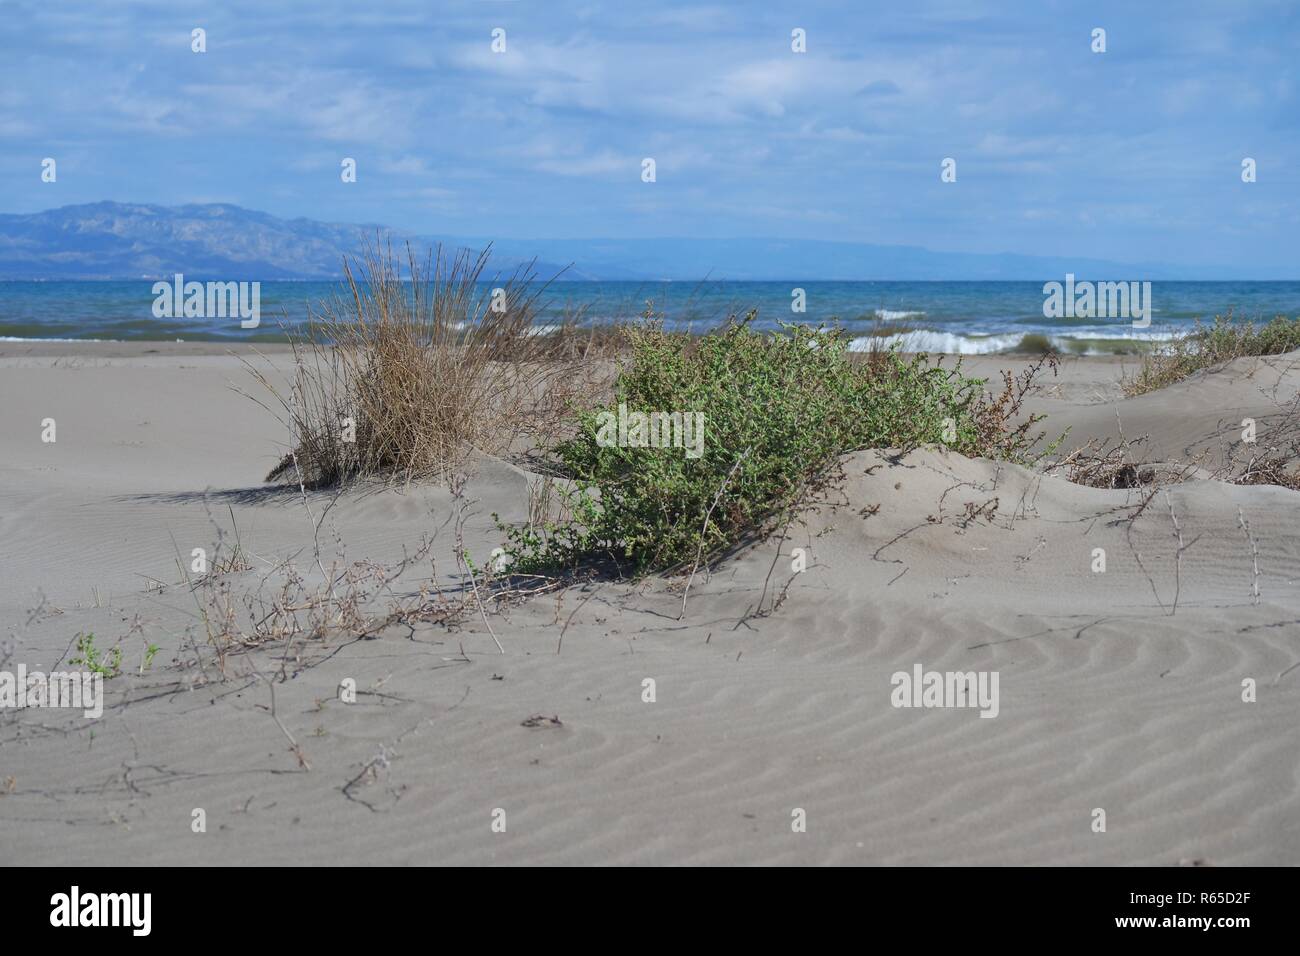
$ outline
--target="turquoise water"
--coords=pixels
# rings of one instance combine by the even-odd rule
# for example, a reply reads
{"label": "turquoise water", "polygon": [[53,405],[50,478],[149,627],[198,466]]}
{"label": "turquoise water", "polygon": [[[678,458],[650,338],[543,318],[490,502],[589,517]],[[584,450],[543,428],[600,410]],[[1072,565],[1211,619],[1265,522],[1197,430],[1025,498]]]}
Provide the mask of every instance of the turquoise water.
{"label": "turquoise water", "polygon": [[[559,282],[547,287],[542,296],[541,324],[553,324],[577,313],[588,323],[633,319],[644,311],[648,299],[672,326],[703,331],[733,315],[757,308],[759,326],[769,326],[778,321],[838,322],[857,336],[893,332],[910,349],[968,353],[1008,351],[1021,347],[1026,336],[1045,336],[1063,351],[1088,352],[1130,351],[1232,310],[1237,316],[1256,320],[1300,316],[1300,282],[1152,282],[1150,328],[1137,330],[1125,319],[1045,319],[1043,282],[868,282]],[[98,282],[0,281],[0,339],[62,339],[267,341],[285,338],[285,330],[305,321],[311,306],[339,290],[330,282],[261,282],[261,327],[243,330],[237,318],[155,319],[152,280]],[[800,315],[791,310],[794,288],[804,289],[807,310]]]}

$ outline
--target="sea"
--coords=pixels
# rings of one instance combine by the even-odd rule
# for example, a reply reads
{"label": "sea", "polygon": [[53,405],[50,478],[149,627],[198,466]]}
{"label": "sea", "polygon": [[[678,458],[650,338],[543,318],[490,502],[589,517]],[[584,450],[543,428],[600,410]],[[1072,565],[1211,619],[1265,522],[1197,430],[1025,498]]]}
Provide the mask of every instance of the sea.
{"label": "sea", "polygon": [[[638,321],[649,311],[670,327],[702,333],[755,310],[755,326],[772,329],[783,322],[836,325],[846,330],[860,349],[877,336],[908,350],[968,354],[1042,350],[1046,344],[1065,354],[1133,353],[1220,317],[1261,322],[1279,316],[1300,317],[1300,281],[1156,281],[1150,287],[1150,326],[1136,329],[1130,319],[1046,318],[1044,281],[1018,281],[581,282],[565,281],[538,287],[540,307],[537,322],[546,328],[569,321],[585,325]],[[286,340],[309,319],[315,309],[342,291],[339,283],[310,281],[264,281],[260,284],[261,324],[255,329],[242,329],[238,318],[156,318],[152,279],[125,281],[0,281],[0,340],[57,340],[269,342]]]}

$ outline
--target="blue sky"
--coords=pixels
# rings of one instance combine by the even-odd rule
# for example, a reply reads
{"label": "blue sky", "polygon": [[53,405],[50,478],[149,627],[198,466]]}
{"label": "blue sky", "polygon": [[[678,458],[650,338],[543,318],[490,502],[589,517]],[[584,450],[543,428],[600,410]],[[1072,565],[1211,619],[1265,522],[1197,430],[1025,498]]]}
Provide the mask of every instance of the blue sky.
{"label": "blue sky", "polygon": [[[1251,267],[1293,264],[1300,197],[1300,9],[1296,2],[982,2],[709,3],[480,0],[440,3],[235,0],[208,2],[0,2],[0,212],[24,212],[103,199],[171,204],[222,200],[288,217],[385,224],[417,232],[485,237],[784,237],[909,244],[954,251],[1027,253]],[[341,158],[357,159],[358,182],[340,182]],[[58,182],[41,183],[40,161],[57,158]],[[207,53],[190,52],[192,28],[207,30]],[[944,157],[957,159],[957,183],[939,181]],[[1257,160],[1258,182],[1241,182],[1242,158]],[[1094,27],[1106,29],[1107,53],[1090,51]],[[657,182],[640,181],[644,157],[657,161]],[[806,30],[807,53],[792,53],[790,33]],[[491,32],[506,30],[506,53],[491,52]]]}

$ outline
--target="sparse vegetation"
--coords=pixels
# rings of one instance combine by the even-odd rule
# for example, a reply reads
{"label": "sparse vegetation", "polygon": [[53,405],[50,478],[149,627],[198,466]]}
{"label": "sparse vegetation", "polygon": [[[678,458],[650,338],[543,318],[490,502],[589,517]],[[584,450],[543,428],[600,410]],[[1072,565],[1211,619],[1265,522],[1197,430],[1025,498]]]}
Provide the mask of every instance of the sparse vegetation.
{"label": "sparse vegetation", "polygon": [[1210,479],[1238,485],[1272,485],[1300,491],[1300,406],[1294,403],[1270,423],[1266,440],[1242,441],[1223,445],[1216,461],[1209,446],[1187,459],[1158,460],[1147,453],[1150,435],[1127,438],[1117,417],[1118,438],[1094,439],[1051,462],[1045,471],[1075,483],[1108,490],[1144,488],[1151,489],[1183,482],[1195,478]]}
{"label": "sparse vegetation", "polygon": [[1238,322],[1230,311],[1226,316],[1217,316],[1210,327],[1198,323],[1195,329],[1145,353],[1137,373],[1123,382],[1124,393],[1130,397],[1154,391],[1182,380],[1200,370],[1213,367],[1241,357],[1282,354],[1300,348],[1300,319],[1293,320],[1280,316],[1261,327],[1250,321]]}
{"label": "sparse vegetation", "polygon": [[213,562],[209,573],[214,576],[219,576],[232,573],[238,573],[252,569],[252,565],[240,546],[236,545],[229,554],[221,555]]}
{"label": "sparse vegetation", "polygon": [[1060,476],[1073,483],[1109,490],[1142,488],[1148,486],[1176,483],[1186,480],[1196,467],[1195,463],[1183,464],[1151,461],[1143,452],[1150,438],[1146,434],[1130,440],[1121,433],[1118,439],[1093,440],[1073,450],[1056,461],[1046,470],[1048,474]]}
{"label": "sparse vegetation", "polygon": [[1287,451],[1269,450],[1248,460],[1240,469],[1226,479],[1235,484],[1248,485],[1273,485],[1300,492],[1300,448],[1293,446]]}

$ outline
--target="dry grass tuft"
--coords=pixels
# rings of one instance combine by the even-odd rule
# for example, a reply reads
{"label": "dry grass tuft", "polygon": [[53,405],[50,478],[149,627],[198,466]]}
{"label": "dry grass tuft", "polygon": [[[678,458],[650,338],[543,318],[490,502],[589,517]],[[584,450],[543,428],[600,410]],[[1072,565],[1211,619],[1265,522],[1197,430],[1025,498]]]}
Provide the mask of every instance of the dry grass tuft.
{"label": "dry grass tuft", "polygon": [[523,435],[557,429],[568,402],[588,379],[582,368],[604,339],[568,327],[551,336],[536,327],[538,296],[546,290],[529,267],[518,270],[494,289],[481,284],[489,249],[475,257],[463,251],[449,258],[439,249],[420,262],[408,245],[404,264],[378,242],[357,264],[345,262],[346,293],[320,305],[293,343],[294,373],[286,393],[263,372],[249,365],[254,375],[274,396],[273,408],[293,434],[293,448],[265,479],[323,488],[370,476],[405,482],[428,478],[443,480],[461,470],[473,453],[506,454]]}

